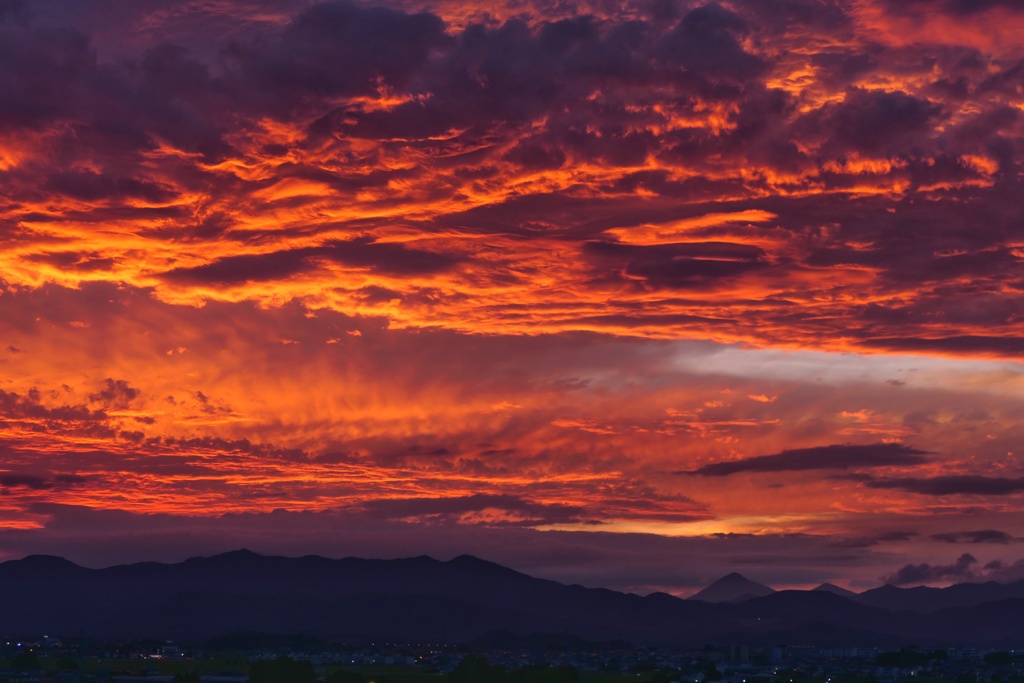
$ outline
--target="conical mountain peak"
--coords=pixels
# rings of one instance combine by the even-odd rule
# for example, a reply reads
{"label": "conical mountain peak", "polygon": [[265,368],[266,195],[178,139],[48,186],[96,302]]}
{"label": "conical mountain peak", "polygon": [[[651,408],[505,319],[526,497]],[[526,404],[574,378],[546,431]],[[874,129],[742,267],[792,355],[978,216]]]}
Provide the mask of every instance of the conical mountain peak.
{"label": "conical mountain peak", "polygon": [[741,602],[748,599],[767,596],[775,592],[771,587],[752,581],[738,573],[734,572],[719,579],[689,598],[693,600],[699,600],[707,602]]}

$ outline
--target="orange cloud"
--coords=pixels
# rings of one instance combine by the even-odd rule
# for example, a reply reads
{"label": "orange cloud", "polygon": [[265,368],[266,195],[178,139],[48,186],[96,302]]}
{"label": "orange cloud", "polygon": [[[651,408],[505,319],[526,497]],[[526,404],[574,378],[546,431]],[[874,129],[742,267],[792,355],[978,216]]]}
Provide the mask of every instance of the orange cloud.
{"label": "orange cloud", "polygon": [[[106,19],[62,10],[0,22],[0,38],[12,57],[1,66],[0,177],[0,423],[2,528],[50,533],[62,516],[50,506],[122,511],[148,520],[271,514],[340,516],[353,525],[376,523],[452,528],[641,531],[672,535],[789,533],[929,544],[928,515],[960,515],[963,497],[1013,489],[985,502],[986,527],[1020,535],[1015,483],[1020,476],[1019,361],[1024,342],[1019,214],[1024,119],[1015,36],[1023,14],[1009,1],[978,3],[869,0],[808,10],[782,2],[577,4],[442,2],[427,8],[411,0],[384,5],[215,2],[181,7],[132,5]],[[789,452],[843,454],[867,444],[912,444],[935,459],[874,470],[797,468],[698,481],[674,473]],[[902,516],[927,533],[888,536]]]}

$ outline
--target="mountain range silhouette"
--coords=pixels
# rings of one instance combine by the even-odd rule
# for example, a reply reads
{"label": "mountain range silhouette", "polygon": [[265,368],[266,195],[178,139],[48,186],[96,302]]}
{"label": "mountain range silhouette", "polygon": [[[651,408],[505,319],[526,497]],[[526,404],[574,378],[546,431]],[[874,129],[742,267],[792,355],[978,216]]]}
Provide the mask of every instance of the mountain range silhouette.
{"label": "mountain range silhouette", "polygon": [[1024,582],[960,584],[945,588],[903,588],[885,586],[858,594],[827,584],[810,591],[775,590],[732,573],[686,600],[662,593],[642,596],[539,579],[466,554],[444,562],[424,556],[391,560],[274,557],[242,550],[170,564],[147,562],[96,569],[85,568],[59,557],[33,556],[0,564],[0,632],[11,634],[41,633],[102,638],[159,638],[192,643],[233,633],[299,634],[342,641],[470,642],[500,631],[522,637],[539,634],[570,634],[578,638],[699,647],[705,644],[798,644],[894,647],[907,644],[1009,647],[1024,645]]}

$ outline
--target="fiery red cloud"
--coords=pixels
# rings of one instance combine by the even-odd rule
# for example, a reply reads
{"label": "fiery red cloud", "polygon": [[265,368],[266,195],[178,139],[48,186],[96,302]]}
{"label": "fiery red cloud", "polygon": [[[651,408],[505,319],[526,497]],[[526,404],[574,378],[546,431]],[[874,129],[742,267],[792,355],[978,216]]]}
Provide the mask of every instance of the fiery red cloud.
{"label": "fiery red cloud", "polygon": [[[781,585],[931,581],[1010,575],[1023,502],[1024,197],[1024,10],[1009,0],[769,0],[552,3],[215,1],[205,3],[43,0],[0,3],[0,551],[11,557],[46,551],[97,564],[231,549],[376,555],[477,553],[546,576],[640,590],[688,591],[705,579],[741,566]],[[957,563],[966,547],[978,563]],[[138,550],[117,550],[127,536]]]}

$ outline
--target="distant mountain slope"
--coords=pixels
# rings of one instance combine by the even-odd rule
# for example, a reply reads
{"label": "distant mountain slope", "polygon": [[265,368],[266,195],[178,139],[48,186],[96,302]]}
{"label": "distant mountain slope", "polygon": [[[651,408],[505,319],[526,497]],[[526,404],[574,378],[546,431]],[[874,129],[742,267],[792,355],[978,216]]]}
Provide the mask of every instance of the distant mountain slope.
{"label": "distant mountain slope", "polygon": [[888,585],[862,592],[854,599],[864,605],[893,610],[910,610],[918,612],[929,612],[941,609],[960,607],[971,607],[990,602],[1012,599],[1024,599],[1024,581],[1003,584],[994,582],[956,584],[946,588],[925,587],[901,588]]}
{"label": "distant mountain slope", "polygon": [[826,583],[821,584],[813,589],[811,590],[826,592],[841,596],[842,597],[856,600],[859,595],[855,592],[844,589],[831,583]]}
{"label": "distant mountain slope", "polygon": [[[737,576],[723,578],[710,597],[729,601],[683,600],[660,592],[646,597],[537,579],[496,564],[465,555],[443,563],[428,557],[388,560],[265,557],[245,550],[173,564],[143,563],[91,570],[58,558],[37,556],[0,564],[0,632],[11,634],[49,634],[106,638],[167,638],[187,642],[242,632],[303,635],[347,641],[374,640],[467,642],[498,631],[519,636],[559,633],[592,640],[624,639],[637,643],[667,643],[698,647],[708,643],[815,644],[918,645],[962,644],[1012,647],[1024,645],[1024,600],[1011,598],[935,609],[930,606],[1014,592],[1015,584],[943,589],[878,589],[850,599],[831,590],[775,591]],[[899,607],[922,596],[934,596],[926,615]],[[863,602],[883,597],[896,611]],[[754,590],[767,594],[746,599]]]}
{"label": "distant mountain slope", "polygon": [[731,573],[717,580],[702,590],[693,595],[688,599],[714,603],[729,602],[739,602],[753,598],[766,596],[776,592],[772,588],[749,580],[737,573]]}

